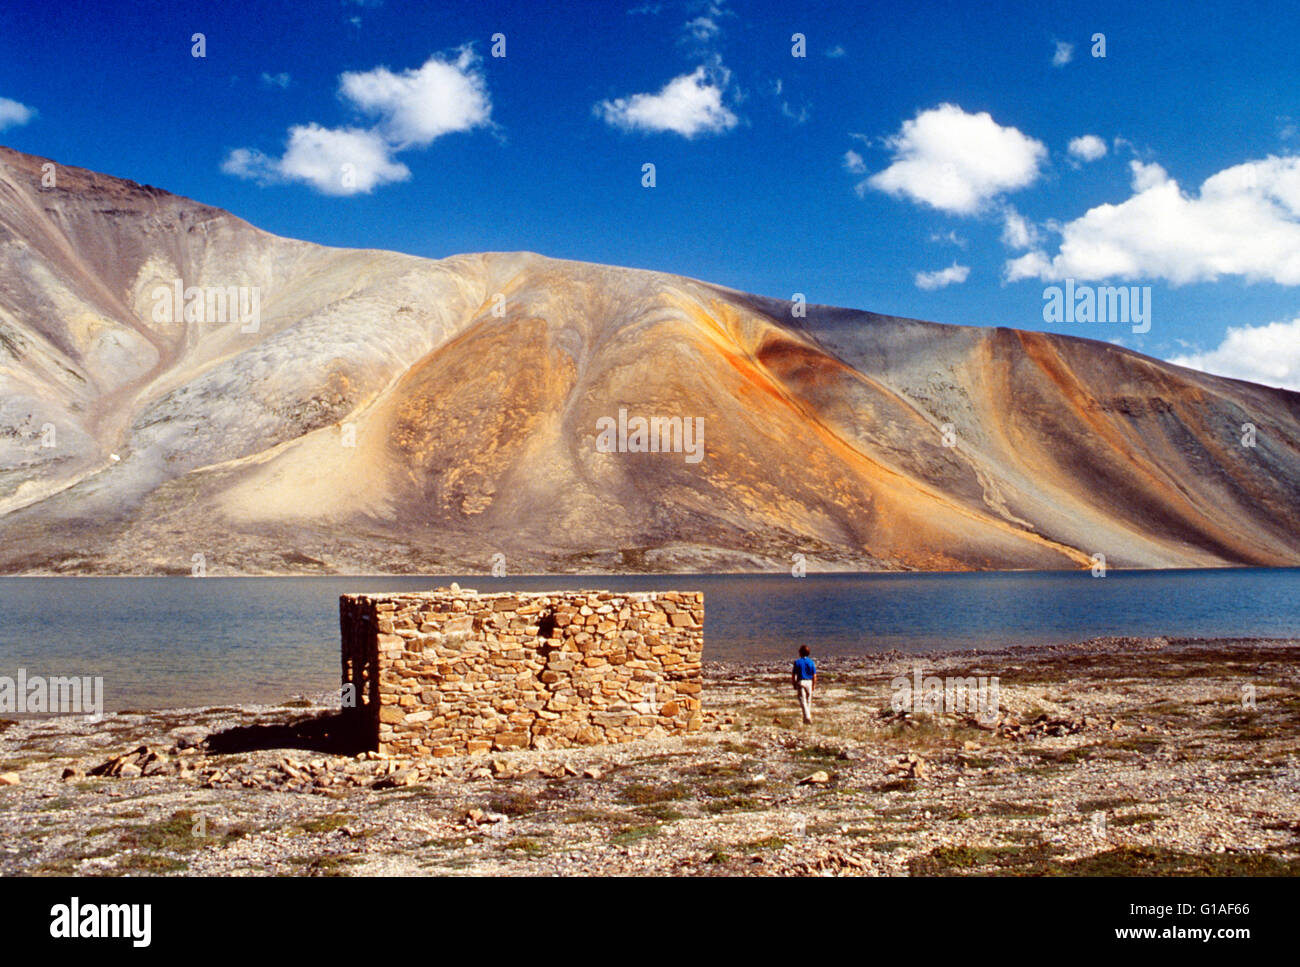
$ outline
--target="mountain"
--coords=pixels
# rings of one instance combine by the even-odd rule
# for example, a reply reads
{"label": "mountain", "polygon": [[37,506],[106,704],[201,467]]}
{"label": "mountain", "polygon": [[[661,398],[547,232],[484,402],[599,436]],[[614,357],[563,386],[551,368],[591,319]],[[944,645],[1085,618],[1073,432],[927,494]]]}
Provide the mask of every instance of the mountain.
{"label": "mountain", "polygon": [[[801,318],[790,304],[668,274],[551,259],[533,253],[485,253],[430,260],[382,251],[334,249],[270,235],[221,210],[117,178],[57,164],[53,187],[42,186],[45,160],[0,148],[0,573],[190,573],[199,561],[209,573],[486,572],[497,559],[509,572],[787,570],[801,553],[809,569],[1084,568],[1100,553],[1111,567],[1300,565],[1300,394],[1194,372],[1098,341],[1010,329],[953,326],[812,305]],[[702,428],[702,450],[635,453],[637,418],[681,418],[680,428]],[[1255,447],[1242,445],[1245,423],[1255,426]],[[629,428],[626,452],[618,452],[620,421]]]}

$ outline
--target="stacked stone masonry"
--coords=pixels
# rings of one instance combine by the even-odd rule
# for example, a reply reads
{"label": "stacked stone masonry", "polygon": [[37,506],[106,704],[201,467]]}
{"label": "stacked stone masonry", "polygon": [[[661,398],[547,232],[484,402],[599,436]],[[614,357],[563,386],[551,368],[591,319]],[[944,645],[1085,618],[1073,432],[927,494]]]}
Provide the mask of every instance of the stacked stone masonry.
{"label": "stacked stone masonry", "polygon": [[700,729],[702,704],[703,593],[571,591],[485,594],[454,588],[428,592],[342,595],[340,602],[344,696],[353,695],[355,704],[347,711],[375,750],[394,755],[459,755],[520,748],[544,749],[628,741],[646,736],[682,734]]}

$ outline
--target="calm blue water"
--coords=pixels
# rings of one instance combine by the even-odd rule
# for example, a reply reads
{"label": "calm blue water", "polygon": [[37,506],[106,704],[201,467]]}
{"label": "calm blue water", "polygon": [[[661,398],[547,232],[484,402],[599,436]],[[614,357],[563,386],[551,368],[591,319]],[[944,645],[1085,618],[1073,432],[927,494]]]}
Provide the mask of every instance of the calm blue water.
{"label": "calm blue water", "polygon": [[478,590],[580,588],[704,590],[706,606],[705,659],[762,660],[787,658],[796,644],[807,642],[817,655],[850,655],[890,649],[986,648],[1061,643],[1099,635],[1300,636],[1300,569],[1227,569],[1223,570],[1116,572],[1095,579],[1087,571],[941,574],[743,575],[456,578],[0,578],[0,675],[15,677],[20,666],[30,674],[104,676],[107,709],[269,702],[336,689],[340,680],[337,596],[345,592],[425,589],[455,581]]}

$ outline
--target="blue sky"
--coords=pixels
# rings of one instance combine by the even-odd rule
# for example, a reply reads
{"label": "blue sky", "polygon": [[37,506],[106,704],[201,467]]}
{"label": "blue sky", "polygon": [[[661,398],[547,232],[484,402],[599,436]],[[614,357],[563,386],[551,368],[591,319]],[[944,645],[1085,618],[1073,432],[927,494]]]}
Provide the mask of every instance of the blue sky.
{"label": "blue sky", "polygon": [[[271,232],[332,245],[387,248],[432,257],[471,251],[527,249],[558,257],[665,270],[759,293],[948,322],[1040,329],[1102,339],[1239,377],[1300,389],[1300,4],[1185,3],[825,3],[635,0],[625,3],[402,3],[392,0],[253,3],[71,3],[0,10],[0,144],[165,188],[227,209]],[[1044,290],[1066,281],[1151,286],[1151,330],[1116,322],[1043,322]],[[644,164],[655,165],[655,187],[642,186]],[[493,34],[505,35],[504,56],[493,56]],[[193,34],[204,34],[204,57],[194,57]],[[1105,57],[1095,56],[1094,34],[1105,34]]]}

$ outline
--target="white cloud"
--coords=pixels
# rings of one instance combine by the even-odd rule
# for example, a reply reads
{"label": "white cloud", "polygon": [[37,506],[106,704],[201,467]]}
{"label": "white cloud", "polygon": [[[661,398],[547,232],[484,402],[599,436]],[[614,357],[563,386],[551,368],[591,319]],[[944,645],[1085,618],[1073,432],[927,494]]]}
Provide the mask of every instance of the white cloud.
{"label": "white cloud", "polygon": [[409,168],[392,158],[390,148],[383,138],[371,131],[360,129],[330,129],[312,124],[291,128],[285,153],[279,160],[251,149],[234,149],[222,164],[223,172],[267,184],[290,181],[307,183],[325,195],[342,196],[368,193],[380,185],[410,178]]}
{"label": "white cloud", "polygon": [[1168,182],[1168,172],[1160,165],[1156,163],[1144,163],[1138,160],[1130,161],[1131,182],[1133,191],[1140,193]]}
{"label": "white cloud", "polygon": [[706,42],[719,34],[721,29],[713,18],[706,16],[699,16],[687,22],[684,28],[691,38],[699,42]]}
{"label": "white cloud", "polygon": [[1055,67],[1061,67],[1071,62],[1073,58],[1074,45],[1068,42],[1057,40],[1054,43],[1054,51],[1051,63]]}
{"label": "white cloud", "polygon": [[603,101],[595,106],[594,111],[608,123],[625,130],[639,130],[647,132],[673,132],[689,139],[701,134],[715,134],[728,130],[738,124],[738,119],[722,102],[722,96],[729,77],[725,69],[721,69],[721,77],[715,82],[706,68],[702,66],[691,73],[670,80],[657,94],[641,93],[630,97]]}
{"label": "white cloud", "polygon": [[1300,285],[1300,156],[1272,157],[1227,168],[1207,178],[1196,195],[1185,193],[1160,165],[1130,162],[1133,195],[1122,203],[1101,205],[1059,228],[1062,240],[1055,256],[1039,249],[1005,264],[1006,279],[1164,279],[1176,285],[1236,275],[1248,281],[1270,281],[1284,285]]}
{"label": "white cloud", "polygon": [[810,118],[810,113],[806,106],[800,106],[798,110],[793,109],[787,101],[781,101],[781,113],[786,117],[798,124],[806,123]]}
{"label": "white cloud", "polygon": [[1068,144],[1068,151],[1071,156],[1084,162],[1090,162],[1104,157],[1107,153],[1107,146],[1105,141],[1096,135],[1087,134],[1070,140]]}
{"label": "white cloud", "polygon": [[825,55],[829,58],[836,59],[845,57],[847,53],[846,49],[841,44],[837,44],[826,51]]}
{"label": "white cloud", "polygon": [[915,278],[916,286],[924,290],[933,290],[945,287],[952,284],[961,284],[967,280],[970,270],[969,266],[960,265],[955,262],[947,268],[930,272],[917,272]]}
{"label": "white cloud", "polygon": [[1038,244],[1040,240],[1040,235],[1036,227],[1022,216],[1012,206],[1007,206],[1003,213],[1004,222],[1001,238],[1003,244],[1011,248],[1021,250],[1030,248]]}
{"label": "white cloud", "polygon": [[283,89],[287,88],[291,81],[291,77],[289,73],[285,72],[274,74],[263,72],[261,75],[261,81],[264,86],[269,87],[277,87]]}
{"label": "white cloud", "polygon": [[362,111],[380,118],[378,128],[397,148],[426,145],[442,135],[469,130],[488,123],[492,106],[477,56],[469,48],[463,48],[453,62],[431,57],[421,68],[395,73],[383,66],[370,71],[344,73],[340,79],[340,95]]}
{"label": "white cloud", "polygon": [[900,131],[886,140],[893,153],[893,163],[858,186],[859,193],[867,186],[897,196],[905,196],[943,211],[958,214],[975,214],[999,194],[1028,186],[1037,178],[1040,164],[1048,157],[1045,145],[1012,127],[999,126],[987,112],[969,114],[956,105],[946,103],[918,114],[914,119],[904,122]]}
{"label": "white cloud", "polygon": [[864,174],[866,171],[866,165],[862,156],[856,151],[850,149],[845,152],[843,161],[843,165],[846,171],[856,175]]}
{"label": "white cloud", "polygon": [[12,99],[0,97],[0,130],[13,126],[24,125],[37,115],[36,110]]}
{"label": "white cloud", "polygon": [[1290,321],[1275,322],[1259,326],[1230,327],[1219,346],[1209,351],[1170,358],[1171,363],[1225,376],[1300,391],[1300,316]]}
{"label": "white cloud", "polygon": [[[340,97],[360,111],[378,118],[372,128],[329,128],[313,123],[289,129],[285,153],[277,159],[255,149],[238,148],[231,151],[221,165],[222,172],[266,184],[296,181],[308,184],[324,194],[338,196],[369,193],[377,186],[409,179],[411,170],[393,157],[396,152],[414,147],[424,147],[440,136],[489,124],[491,104],[477,56],[468,48],[461,48],[454,60],[430,57],[421,68],[395,73],[383,66],[367,72],[346,72],[340,76]],[[288,84],[288,75],[262,75],[273,83]]]}
{"label": "white cloud", "polygon": [[410,176],[409,168],[391,158],[389,145],[372,131],[352,129],[328,129],[313,124],[291,128],[286,153],[277,165],[284,178],[308,183],[324,194],[337,195],[368,193],[381,184],[407,180]]}

